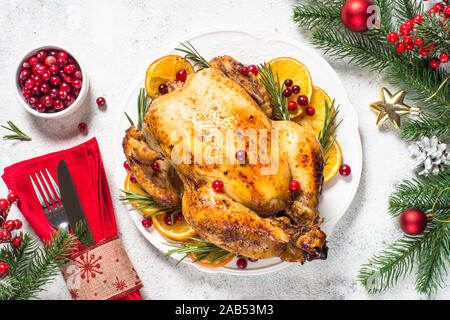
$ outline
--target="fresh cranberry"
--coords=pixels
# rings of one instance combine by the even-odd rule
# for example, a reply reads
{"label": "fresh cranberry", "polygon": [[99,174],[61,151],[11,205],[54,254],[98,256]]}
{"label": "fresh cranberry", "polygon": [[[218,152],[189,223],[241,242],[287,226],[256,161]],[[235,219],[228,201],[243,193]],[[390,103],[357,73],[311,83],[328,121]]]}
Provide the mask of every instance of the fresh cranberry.
{"label": "fresh cranberry", "polygon": [[285,88],[282,93],[284,97],[288,97],[292,95],[292,90],[289,88]]}
{"label": "fresh cranberry", "polygon": [[148,218],[146,218],[142,220],[142,224],[144,228],[149,228],[151,227],[153,223],[152,224],[152,220],[149,216]]}
{"label": "fresh cranberry", "polygon": [[46,107],[44,106],[40,103],[36,106],[36,111],[41,112],[39,113],[44,113],[46,111]]}
{"label": "fresh cranberry", "polygon": [[72,83],[72,87],[76,89],[80,89],[82,86],[82,81],[78,79],[74,80]]}
{"label": "fresh cranberry", "polygon": [[4,225],[4,228],[8,231],[10,232],[11,231],[15,229],[15,222],[12,220],[7,220]]}
{"label": "fresh cranberry", "polygon": [[41,89],[39,88],[41,87],[35,86],[34,86],[31,91],[33,92],[31,93],[35,96],[40,96],[42,93]]}
{"label": "fresh cranberry", "polygon": [[50,67],[49,65],[48,71],[50,74],[55,76],[57,75],[59,71],[59,67],[56,65],[51,65]]}
{"label": "fresh cranberry", "polygon": [[236,263],[237,267],[242,270],[247,268],[247,260],[244,258],[239,258]]}
{"label": "fresh cranberry", "polygon": [[298,105],[302,106],[306,106],[307,105],[309,101],[308,97],[304,95],[300,95],[297,99],[297,101]]}
{"label": "fresh cranberry", "polygon": [[133,183],[137,183],[137,181],[134,175],[130,175],[130,181]]}
{"label": "fresh cranberry", "polygon": [[9,241],[11,238],[11,233],[5,228],[6,229],[1,229],[0,232],[0,240],[7,241]]}
{"label": "fresh cranberry", "polygon": [[41,75],[47,72],[48,71],[46,67],[43,65],[38,65],[40,66],[36,66],[36,73],[40,75]]}
{"label": "fresh cranberry", "polygon": [[75,70],[74,77],[78,79],[82,79],[82,72],[79,70],[77,70],[76,72]]}
{"label": "fresh cranberry", "polygon": [[47,56],[47,52],[43,50],[41,50],[36,54],[36,58],[37,58],[39,62],[43,63],[45,60]]}
{"label": "fresh cranberry", "polygon": [[66,99],[68,95],[67,91],[63,90],[60,90],[58,94],[61,99],[64,100]]}
{"label": "fresh cranberry", "polygon": [[24,81],[31,77],[32,74],[30,70],[26,70],[26,69],[22,71],[21,70],[20,76],[19,74],[20,79]]}
{"label": "fresh cranberry", "polygon": [[405,25],[411,28],[413,27],[414,23],[412,20],[407,20],[405,23]]}
{"label": "fresh cranberry", "polygon": [[48,52],[48,56],[52,56],[56,58],[57,58],[57,54],[59,53],[55,50],[53,49]]}
{"label": "fresh cranberry", "polygon": [[417,24],[420,24],[422,21],[423,16],[420,14],[416,14],[413,19],[413,22]]}
{"label": "fresh cranberry", "polygon": [[162,95],[166,94],[168,93],[168,89],[167,85],[163,84],[161,84],[158,88],[159,93]]}
{"label": "fresh cranberry", "polygon": [[49,84],[45,83],[43,85],[42,83],[41,89],[42,93],[47,94],[50,92],[51,88]]}
{"label": "fresh cranberry", "polygon": [[68,74],[72,74],[75,70],[74,66],[70,64],[70,65],[63,66],[65,67],[63,68],[65,73]]}
{"label": "fresh cranberry", "polygon": [[402,42],[401,42],[397,44],[396,47],[397,52],[402,53],[405,51],[406,47],[404,43]]}
{"label": "fresh cranberry", "polygon": [[22,224],[23,225],[21,220],[19,219],[15,219],[17,220],[14,220],[15,225],[15,229],[18,230],[22,228]]}
{"label": "fresh cranberry", "polygon": [[62,100],[57,98],[53,100],[53,107],[58,111],[63,109],[64,108],[64,104]]}
{"label": "fresh cranberry", "polygon": [[123,165],[126,170],[129,171],[130,169],[130,167],[127,161],[125,161]]}
{"label": "fresh cranberry", "polygon": [[65,51],[62,51],[58,52],[58,58],[61,58],[66,60],[68,59],[68,55]]}
{"label": "fresh cranberry", "polygon": [[176,220],[172,218],[171,214],[165,214],[164,219],[164,223],[169,226],[170,226],[176,223]]}
{"label": "fresh cranberry", "polygon": [[58,58],[57,61],[57,65],[62,68],[67,64],[67,60],[62,58]]}
{"label": "fresh cranberry", "polygon": [[44,62],[44,66],[45,65],[50,68],[51,66],[56,65],[57,61],[57,59],[53,56],[47,56],[47,57]]}
{"label": "fresh cranberry", "polygon": [[339,169],[339,172],[341,176],[346,176],[350,175],[351,171],[351,170],[350,166],[346,164],[342,164]]}
{"label": "fresh cranberry", "polygon": [[71,88],[71,87],[68,83],[64,82],[60,84],[59,89],[63,91],[70,92]]}
{"label": "fresh cranberry", "polygon": [[307,115],[311,116],[315,114],[315,109],[312,107],[308,107],[306,110]]}
{"label": "fresh cranberry", "polygon": [[224,186],[223,182],[220,180],[215,180],[214,182],[213,180],[212,187],[215,192],[221,192],[223,190]]}
{"label": "fresh cranberry", "polygon": [[30,89],[26,87],[23,87],[22,90],[22,94],[26,99],[30,99],[28,98],[32,97],[32,93]]}
{"label": "fresh cranberry", "polygon": [[25,87],[29,89],[33,88],[34,84],[33,80],[31,78],[25,81]]}
{"label": "fresh cranberry", "polygon": [[43,84],[43,80],[42,80],[41,76],[40,76],[36,74],[37,75],[32,76],[32,78],[31,78],[33,81],[34,86],[41,86]]}
{"label": "fresh cranberry", "polygon": [[437,58],[432,58],[431,60],[430,58],[429,65],[433,68],[438,68],[440,64],[440,60]]}
{"label": "fresh cranberry", "polygon": [[73,78],[71,76],[64,73],[61,75],[64,81],[70,84],[73,82]]}
{"label": "fresh cranberry", "polygon": [[39,103],[39,99],[37,97],[33,96],[28,99],[28,103],[32,108],[36,108]]}
{"label": "fresh cranberry", "polygon": [[106,101],[104,97],[98,97],[96,100],[97,105],[100,106],[104,106],[106,103]]}
{"label": "fresh cranberry", "polygon": [[399,41],[399,36],[397,32],[390,32],[388,36],[388,41],[392,43],[397,43],[398,39]]}
{"label": "fresh cranberry", "polygon": [[158,163],[158,162],[155,161],[151,166],[152,170],[154,171],[158,171],[160,167]]}
{"label": "fresh cranberry", "polygon": [[404,37],[403,35],[403,39],[402,37],[404,43],[406,44],[413,43],[413,39],[411,35],[405,35]]}
{"label": "fresh cranberry", "polygon": [[300,186],[299,182],[297,180],[294,180],[290,181],[289,185],[289,189],[291,192],[295,192],[299,190]]}
{"label": "fresh cranberry", "polygon": [[12,191],[9,191],[7,198],[7,199],[9,202],[11,204],[17,201],[18,199],[18,195]]}
{"label": "fresh cranberry", "polygon": [[8,200],[6,199],[0,199],[0,214],[5,215],[8,211],[10,207],[10,204]]}
{"label": "fresh cranberry", "polygon": [[258,74],[258,70],[256,66],[255,65],[251,65],[249,66],[248,67],[249,71],[252,72],[256,77]]}
{"label": "fresh cranberry", "polygon": [[285,86],[287,87],[291,87],[293,85],[293,81],[290,79],[286,79],[284,82]]}
{"label": "fresh cranberry", "polygon": [[76,99],[72,94],[68,94],[68,95],[64,102],[67,107],[68,107],[74,103]]}
{"label": "fresh cranberry", "polygon": [[180,212],[175,215],[175,219],[178,221],[183,221],[184,219],[184,217],[182,213]]}
{"label": "fresh cranberry", "polygon": [[400,27],[400,33],[404,35],[405,35],[409,34],[411,30],[411,26],[404,24],[403,23]]}
{"label": "fresh cranberry", "polygon": [[39,62],[37,58],[35,57],[31,57],[28,62],[29,62],[30,65],[33,66],[37,64]]}
{"label": "fresh cranberry", "polygon": [[78,126],[79,131],[83,133],[87,131],[87,124],[83,122],[80,122]]}
{"label": "fresh cranberry", "polygon": [[178,81],[185,82],[187,77],[187,73],[185,69],[181,69],[183,70],[179,70],[176,74],[176,80]]}
{"label": "fresh cranberry", "polygon": [[61,81],[60,77],[56,76],[52,76],[50,79],[50,84],[54,86],[58,86],[59,85]]}
{"label": "fresh cranberry", "polygon": [[46,107],[48,107],[52,106],[53,102],[52,98],[48,95],[45,95],[41,97],[40,102],[40,103]]}
{"label": "fresh cranberry", "polygon": [[59,94],[59,90],[56,88],[51,88],[50,93],[49,91],[49,95],[53,98],[51,99],[55,99],[59,97],[58,92]]}
{"label": "fresh cranberry", "polygon": [[22,240],[20,236],[15,237],[12,241],[12,245],[17,248],[20,247],[20,246],[22,242]]}
{"label": "fresh cranberry", "polygon": [[243,68],[242,66],[241,73],[243,76],[248,76],[248,75],[250,71],[248,67],[244,66]]}
{"label": "fresh cranberry", "polygon": [[45,82],[49,81],[49,80],[51,77],[50,73],[48,72],[46,72],[42,74],[42,80]]}
{"label": "fresh cranberry", "polygon": [[81,90],[80,89],[76,89],[74,87],[71,91],[73,95],[75,98],[78,97],[79,94]]}
{"label": "fresh cranberry", "polygon": [[289,101],[288,104],[288,109],[291,111],[295,110],[297,107],[297,103],[294,101]]}
{"label": "fresh cranberry", "polygon": [[25,61],[26,62],[23,62],[21,66],[22,70],[31,70],[32,68],[31,64],[29,62]]}
{"label": "fresh cranberry", "polygon": [[410,51],[414,49],[415,46],[414,43],[409,43],[405,45],[406,50]]}

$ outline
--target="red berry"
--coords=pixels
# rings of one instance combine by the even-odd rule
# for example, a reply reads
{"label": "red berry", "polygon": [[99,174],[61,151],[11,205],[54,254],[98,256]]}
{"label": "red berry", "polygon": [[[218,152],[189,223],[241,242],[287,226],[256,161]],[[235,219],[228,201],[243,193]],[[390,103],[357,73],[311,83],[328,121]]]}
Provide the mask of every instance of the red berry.
{"label": "red berry", "polygon": [[35,57],[31,57],[28,62],[29,62],[30,65],[33,66],[37,64],[39,62],[37,58]]}
{"label": "red berry", "polygon": [[306,110],[307,115],[311,116],[315,114],[315,109],[312,107],[308,107]]}
{"label": "red berry", "polygon": [[414,41],[415,45],[419,47],[421,47],[423,44],[424,40],[421,38],[416,38]]}
{"label": "red berry", "polygon": [[414,23],[412,20],[407,20],[405,23],[405,25],[411,28],[413,27]]}
{"label": "red berry", "polygon": [[75,71],[75,67],[72,65],[65,65],[63,69],[66,74],[71,74]]}
{"label": "red berry", "polygon": [[57,65],[61,68],[62,68],[67,64],[67,60],[62,58],[58,58],[57,61]]}
{"label": "red berry", "polygon": [[5,215],[8,211],[10,207],[10,204],[8,200],[6,199],[0,199],[0,214]]}
{"label": "red berry", "polygon": [[292,92],[290,88],[285,88],[282,93],[284,97],[288,97],[292,95]]}
{"label": "red berry", "polygon": [[11,233],[6,229],[1,229],[0,232],[0,240],[5,241],[9,241],[11,238]]}
{"label": "red berry", "polygon": [[154,171],[158,171],[160,167],[158,163],[158,162],[155,161],[151,166],[152,170]]}
{"label": "red berry", "polygon": [[55,109],[55,110],[59,111],[63,109],[64,108],[64,104],[62,100],[57,98],[53,100],[53,106]]}
{"label": "red berry", "polygon": [[442,53],[439,58],[440,60],[440,62],[445,63],[447,63],[449,60],[449,54],[447,53]]}
{"label": "red berry", "polygon": [[221,192],[223,190],[224,186],[223,182],[220,180],[215,180],[214,182],[213,180],[212,187],[215,192]]}
{"label": "red berry", "polygon": [[65,82],[69,83],[69,84],[73,82],[73,78],[71,76],[64,73],[61,76]]}
{"label": "red berry", "polygon": [[9,272],[9,265],[5,263],[0,263],[0,276],[6,276]]}
{"label": "red berry", "polygon": [[34,96],[39,96],[43,93],[42,92],[40,88],[41,87],[35,86],[34,86],[31,91]]}
{"label": "red berry", "polygon": [[56,88],[52,88],[49,93],[49,95],[53,98],[51,99],[55,99],[59,97],[58,93],[59,93],[58,89]]}
{"label": "red berry", "polygon": [[17,201],[18,199],[18,195],[12,191],[9,191],[7,198],[7,199],[9,202],[11,204]]}
{"label": "red berry", "polygon": [[67,91],[61,90],[58,92],[59,97],[63,100],[64,100],[66,99],[68,95]]}
{"label": "red berry", "polygon": [[142,224],[144,228],[149,228],[151,227],[153,223],[152,224],[152,220],[149,216],[148,218],[146,218],[142,220]]}
{"label": "red berry", "polygon": [[31,70],[32,68],[31,64],[28,62],[26,61],[22,63],[21,68],[24,70]]}
{"label": "red berry", "polygon": [[297,103],[294,101],[289,101],[288,104],[288,109],[291,111],[295,110],[297,107]]}
{"label": "red berry", "polygon": [[75,89],[80,89],[82,86],[82,81],[78,79],[74,80],[72,83],[72,87]]}
{"label": "red berry", "polygon": [[297,94],[300,93],[300,87],[297,85],[293,85],[291,89],[293,94]]}
{"label": "red berry", "polygon": [[41,89],[42,93],[46,94],[50,93],[51,88],[50,85],[49,85],[45,83],[41,86]]}
{"label": "red berry", "polygon": [[67,107],[73,104],[76,99],[75,96],[74,96],[70,94],[68,94],[68,95],[64,102]]}
{"label": "red berry", "polygon": [[350,166],[346,164],[342,164],[339,169],[339,172],[341,176],[346,176],[350,175],[351,171],[351,167]]}
{"label": "red berry", "polygon": [[399,39],[399,36],[397,32],[390,32],[388,36],[388,41],[395,44]]}
{"label": "red berry", "polygon": [[299,190],[300,186],[299,182],[297,180],[294,180],[290,181],[289,185],[289,189],[291,192],[295,192]]}
{"label": "red berry", "polygon": [[165,224],[169,226],[170,226],[176,223],[176,220],[173,218],[172,218],[171,214],[165,214],[164,219]]}
{"label": "red berry", "polygon": [[402,37],[404,43],[406,44],[413,43],[413,40],[411,35],[406,35]]}
{"label": "red berry", "polygon": [[244,270],[242,269],[246,269],[247,265],[247,260],[244,258],[239,258],[236,263],[236,264],[238,268],[239,269]]}
{"label": "red berry", "polygon": [[40,75],[42,75],[48,71],[46,67],[43,65],[38,65],[40,66],[36,66],[36,73]]}
{"label": "red berry", "polygon": [[444,10],[444,5],[441,3],[436,3],[434,7],[438,12],[443,12]]}
{"label": "red berry", "polygon": [[31,71],[27,70],[24,70],[20,73],[19,78],[23,81],[24,81],[28,79],[32,75]]}
{"label": "red berry", "polygon": [[444,13],[446,16],[450,16],[450,5],[446,7]]}
{"label": "red berry", "polygon": [[28,99],[32,97],[32,93],[30,89],[26,87],[23,87],[22,90],[22,94],[24,97],[24,98]]}
{"label": "red berry", "polygon": [[19,219],[15,219],[17,220],[14,220],[15,225],[15,229],[18,230],[22,228],[22,224],[23,225],[21,220]]}
{"label": "red berry", "polygon": [[440,64],[440,60],[437,58],[434,58],[430,59],[429,63],[432,68],[438,68]]}
{"label": "red berry", "polygon": [[413,22],[417,24],[420,24],[422,20],[423,16],[420,14],[416,14],[413,19]]}
{"label": "red berry", "polygon": [[250,71],[248,67],[244,66],[243,68],[242,66],[241,73],[242,75],[247,76],[248,76],[248,75]]}
{"label": "red berry", "polygon": [[61,81],[60,77],[56,76],[52,76],[50,79],[50,84],[54,86],[58,86],[59,85]]}
{"label": "red berry", "polygon": [[239,164],[245,164],[246,162],[247,156],[247,152],[244,150],[238,150],[235,155],[235,157],[237,160]]}
{"label": "red berry", "polygon": [[52,106],[53,102],[52,98],[48,95],[46,95],[41,97],[40,102],[43,106],[48,107]]}
{"label": "red berry", "polygon": [[396,49],[399,53],[403,53],[405,51],[406,47],[404,43],[402,42],[401,42],[396,45]]}
{"label": "red berry", "polygon": [[179,70],[176,74],[176,80],[178,81],[185,82],[187,77],[187,73],[185,69],[181,69],[183,70]]}
{"label": "red berry", "polygon": [[400,33],[404,35],[406,35],[410,33],[411,29],[411,27],[405,24],[402,24],[400,27]]}
{"label": "red berry", "polygon": [[70,92],[71,88],[71,87],[68,83],[64,82],[60,84],[59,89],[63,91]]}
{"label": "red berry", "polygon": [[40,86],[44,83],[43,82],[42,78],[38,75],[37,74],[35,75],[31,78],[33,82],[34,86]]}
{"label": "red berry", "polygon": [[432,8],[431,8],[428,10],[429,14],[434,14],[438,12],[438,10],[434,7]]}
{"label": "red berry", "polygon": [[250,65],[248,68],[250,72],[252,72],[256,77],[258,74],[258,70],[256,66],[254,65]]}
{"label": "red berry", "polygon": [[20,236],[15,237],[12,241],[12,245],[17,248],[20,247],[22,240]]}
{"label": "red berry", "polygon": [[133,183],[137,183],[137,181],[134,175],[130,175],[130,181]]}
{"label": "red berry", "polygon": [[79,123],[78,127],[79,131],[84,133],[85,131],[86,133],[87,128],[87,124],[83,122]]}
{"label": "red berry", "polygon": [[98,97],[96,100],[97,105],[100,106],[104,106],[106,103],[106,101],[104,97]]}
{"label": "red berry", "polygon": [[159,93],[162,95],[166,94],[168,93],[168,89],[167,85],[163,84],[161,84],[158,88]]}
{"label": "red berry", "polygon": [[11,231],[15,229],[15,222],[12,220],[7,220],[4,225],[4,228],[8,231],[10,232]]}
{"label": "red berry", "polygon": [[45,112],[46,108],[47,107],[43,106],[40,102],[36,107],[36,111],[40,112],[41,113]]}
{"label": "red berry", "polygon": [[180,212],[175,215],[175,219],[178,221],[183,221],[184,219],[184,217],[182,213]]}
{"label": "red berry", "polygon": [[425,57],[429,55],[429,52],[422,47],[419,49],[419,51],[420,55]]}
{"label": "red berry", "polygon": [[39,103],[39,99],[36,97],[33,96],[28,99],[28,103],[32,108],[36,108]]}
{"label": "red berry", "polygon": [[130,169],[130,167],[127,161],[125,161],[123,165],[126,170],[129,171]]}
{"label": "red berry", "polygon": [[297,99],[297,101],[298,105],[302,106],[306,106],[307,105],[309,101],[308,97],[304,95],[300,95]]}
{"label": "red berry", "polygon": [[49,72],[46,72],[42,74],[42,78],[44,82],[50,81],[48,80],[52,77],[51,76]]}
{"label": "red berry", "polygon": [[34,84],[33,80],[31,79],[29,79],[25,81],[25,87],[29,89],[33,88]]}
{"label": "red berry", "polygon": [[405,49],[409,51],[413,50],[415,45],[413,44],[415,43],[409,43],[407,44],[406,44],[405,48],[407,48]]}
{"label": "red berry", "polygon": [[291,87],[293,85],[293,81],[290,79],[286,79],[284,82],[285,86],[287,87]]}
{"label": "red berry", "polygon": [[74,77],[78,79],[82,79],[82,72],[79,70],[77,70],[76,72],[75,70]]}
{"label": "red berry", "polygon": [[59,67],[56,65],[52,65],[48,68],[48,72],[52,75],[54,75],[54,76],[58,74],[59,70]]}
{"label": "red berry", "polygon": [[50,56],[46,57],[46,58],[44,62],[44,66],[45,65],[50,68],[52,66],[56,65],[57,61],[57,59],[53,56]]}
{"label": "red berry", "polygon": [[61,58],[67,60],[68,58],[68,54],[66,52],[62,51],[61,51],[59,52],[58,53],[58,58]]}

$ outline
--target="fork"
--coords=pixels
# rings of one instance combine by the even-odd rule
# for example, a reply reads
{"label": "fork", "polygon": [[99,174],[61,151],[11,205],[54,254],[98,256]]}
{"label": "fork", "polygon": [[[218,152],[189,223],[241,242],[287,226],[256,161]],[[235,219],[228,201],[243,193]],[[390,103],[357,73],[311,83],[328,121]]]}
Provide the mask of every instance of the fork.
{"label": "fork", "polygon": [[[47,174],[48,180],[45,176],[42,171],[43,170],[39,171],[40,175],[40,178],[37,171],[34,174],[34,179],[32,174],[29,176],[33,187],[37,197],[41,205],[48,220],[52,226],[58,229],[60,228],[64,230],[69,234],[69,225],[68,218],[65,211],[64,207],[61,201],[61,196],[59,188],[55,181],[49,172],[48,169],[44,169]],[[40,188],[39,189],[34,180],[35,178]],[[49,179],[53,189],[49,185],[48,181]],[[56,193],[55,195],[54,190]]]}

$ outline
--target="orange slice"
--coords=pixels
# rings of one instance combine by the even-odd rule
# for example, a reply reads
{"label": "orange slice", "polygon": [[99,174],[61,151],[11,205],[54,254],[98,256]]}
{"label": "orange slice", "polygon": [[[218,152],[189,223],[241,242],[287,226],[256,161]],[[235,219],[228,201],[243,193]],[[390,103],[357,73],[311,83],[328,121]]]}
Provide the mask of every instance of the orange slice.
{"label": "orange slice", "polygon": [[181,70],[185,69],[188,75],[194,73],[194,70],[190,62],[186,60],[182,57],[178,55],[167,55],[156,60],[149,66],[146,72],[145,87],[148,95],[153,99],[154,99],[160,95],[158,88],[161,84],[167,84],[168,82],[176,80],[176,73]]}
{"label": "orange slice", "polygon": [[185,241],[189,239],[189,237],[193,237],[196,233],[185,220],[177,221],[174,216],[174,225],[167,225],[164,221],[166,214],[158,214],[151,216],[153,224],[159,233],[165,237],[172,240],[179,241]]}
{"label": "orange slice", "polygon": [[325,91],[319,87],[313,86],[313,91],[312,96],[310,100],[309,106],[315,108],[315,112],[311,117],[305,113],[300,117],[294,119],[292,120],[296,122],[302,126],[309,129],[313,132],[316,137],[323,128],[325,117],[325,100],[327,100],[329,106],[331,105],[332,101]]}
{"label": "orange slice", "polygon": [[[124,185],[124,190],[133,192],[137,193],[141,195],[148,196],[148,194],[142,189],[138,183],[135,183],[130,180],[131,175],[131,171],[126,177]],[[151,208],[142,210],[139,211],[145,215],[150,215],[154,213],[155,211],[160,210],[157,208]],[[137,203],[133,203],[132,206],[137,207],[141,206],[144,204]]]}
{"label": "orange slice", "polygon": [[[292,94],[288,99],[288,101],[296,101],[299,95],[303,95],[307,96],[309,101],[311,101],[312,91],[313,93],[312,82],[311,77],[309,72],[305,65],[293,58],[289,57],[280,57],[269,61],[270,66],[275,77],[276,78],[277,73],[279,78],[280,84],[284,82],[286,79],[290,79],[293,81],[293,85],[299,85],[301,90],[299,94]],[[294,118],[304,113],[304,108],[298,106],[294,111],[290,111],[291,118]]]}
{"label": "orange slice", "polygon": [[338,172],[342,162],[342,152],[340,147],[337,141],[335,140],[333,144],[327,153],[324,157],[327,161],[326,165],[325,165],[323,174],[324,176],[324,183],[330,181],[337,173]]}

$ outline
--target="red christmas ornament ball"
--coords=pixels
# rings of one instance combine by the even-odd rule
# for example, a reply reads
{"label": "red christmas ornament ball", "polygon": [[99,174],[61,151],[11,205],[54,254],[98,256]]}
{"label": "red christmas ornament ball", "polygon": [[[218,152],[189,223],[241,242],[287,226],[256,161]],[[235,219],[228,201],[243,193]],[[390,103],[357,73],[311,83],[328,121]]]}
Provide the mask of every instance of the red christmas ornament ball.
{"label": "red christmas ornament ball", "polygon": [[344,4],[341,10],[341,19],[343,23],[346,27],[352,31],[358,32],[362,32],[368,30],[368,24],[367,22],[369,18],[373,13],[368,10],[370,6],[374,5],[372,1],[368,0],[347,0]]}
{"label": "red christmas ornament ball", "polygon": [[420,234],[425,230],[427,223],[427,218],[423,211],[417,208],[411,208],[402,212],[399,218],[399,223],[401,228],[406,234],[411,235],[416,235]]}

